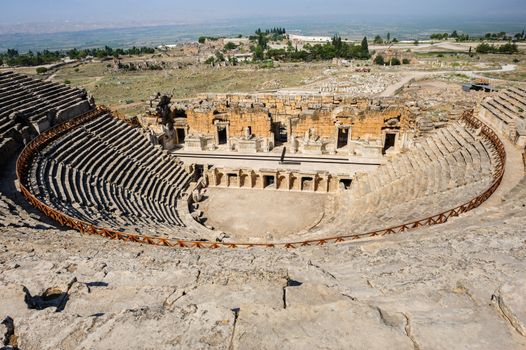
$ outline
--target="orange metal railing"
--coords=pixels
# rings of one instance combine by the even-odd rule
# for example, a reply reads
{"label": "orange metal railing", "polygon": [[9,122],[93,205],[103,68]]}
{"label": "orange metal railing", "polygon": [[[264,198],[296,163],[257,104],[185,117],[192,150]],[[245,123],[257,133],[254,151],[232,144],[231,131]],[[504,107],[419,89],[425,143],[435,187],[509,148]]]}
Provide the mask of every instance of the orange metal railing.
{"label": "orange metal railing", "polygon": [[105,113],[111,113],[106,107],[98,107],[97,109],[61,124],[43,133],[29,143],[24,149],[17,160],[16,171],[22,193],[29,202],[49,217],[63,225],[87,234],[93,234],[116,240],[136,242],[161,246],[180,247],[213,248],[225,247],[230,248],[274,247],[293,248],[304,246],[323,245],[329,243],[337,243],[356,240],[364,238],[384,236],[403,232],[421,227],[444,223],[451,217],[457,216],[479,206],[493,194],[501,183],[504,173],[504,168],[506,157],[504,146],[495,132],[473,115],[473,110],[464,112],[461,119],[472,128],[480,130],[480,135],[490,141],[494,148],[496,163],[492,174],[493,180],[490,186],[481,194],[461,205],[426,218],[391,227],[359,234],[350,233],[336,236],[289,242],[248,243],[199,241],[171,239],[140,234],[120,232],[112,229],[97,227],[90,223],[71,217],[48,206],[36,197],[26,188],[27,172],[33,154],[49,142],[81,124],[98,117]]}

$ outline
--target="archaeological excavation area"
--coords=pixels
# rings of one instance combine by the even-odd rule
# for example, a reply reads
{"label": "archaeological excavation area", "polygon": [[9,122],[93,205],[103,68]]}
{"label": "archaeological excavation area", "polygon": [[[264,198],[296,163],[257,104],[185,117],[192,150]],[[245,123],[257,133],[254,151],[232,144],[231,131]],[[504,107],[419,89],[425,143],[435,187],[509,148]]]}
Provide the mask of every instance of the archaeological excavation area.
{"label": "archaeological excavation area", "polygon": [[170,348],[310,348],[314,342],[331,348],[382,349],[520,349],[526,346],[525,254],[526,190],[524,166],[526,90],[520,86],[490,93],[472,92],[480,100],[451,104],[449,112],[438,114],[431,105],[400,95],[392,97],[356,97],[349,94],[284,92],[205,94],[182,100],[161,92],[149,99],[142,114],[130,118],[97,103],[87,91],[13,72],[0,72],[0,145],[2,166],[0,192],[0,317],[11,316],[22,349]]}

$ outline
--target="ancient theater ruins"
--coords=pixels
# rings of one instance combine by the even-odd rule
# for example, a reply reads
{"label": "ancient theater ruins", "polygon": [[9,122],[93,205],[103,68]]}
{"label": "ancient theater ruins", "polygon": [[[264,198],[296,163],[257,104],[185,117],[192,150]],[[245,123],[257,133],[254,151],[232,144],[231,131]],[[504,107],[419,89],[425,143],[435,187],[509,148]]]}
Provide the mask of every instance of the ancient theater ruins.
{"label": "ancient theater ruins", "polygon": [[[376,66],[337,61],[312,64],[319,76],[292,87],[269,89],[267,83],[251,92],[198,92],[189,96],[177,94],[175,77],[194,76],[204,69],[211,78],[233,73],[268,74],[260,68],[195,63],[171,69],[163,63],[151,97],[150,75],[157,74],[154,63],[119,73],[133,61],[108,57],[97,62],[77,62],[44,76],[9,68],[0,71],[0,318],[5,320],[7,350],[19,344],[22,349],[191,348],[252,349],[266,348],[447,349],[523,349],[526,345],[525,256],[526,190],[526,90],[525,83],[491,78],[500,88],[477,88],[480,84],[462,84],[483,73],[472,70],[460,79],[449,57],[413,56],[406,47],[392,54],[391,45],[377,49],[407,62],[406,67]],[[107,106],[92,94],[117,84],[121,95],[135,94],[131,81],[140,81],[141,102],[118,101]],[[83,88],[53,80],[65,72],[71,73]],[[219,39],[187,46],[214,52]],[[493,74],[509,74],[504,65],[490,61]],[[298,68],[295,63],[280,69],[274,77],[282,77]],[[149,59],[171,58],[158,49]],[[138,113],[122,112],[132,106]]]}
{"label": "ancient theater ruins", "polygon": [[[4,73],[1,77],[7,91],[19,91],[29,102],[6,100],[5,114],[8,139],[5,147],[22,142],[27,144],[17,162],[17,173],[22,194],[47,215],[84,232],[99,233],[113,238],[183,246],[287,246],[340,242],[385,235],[443,222],[479,206],[496,190],[503,177],[506,156],[503,143],[490,128],[475,116],[475,109],[456,108],[449,116],[431,119],[428,110],[412,100],[398,97],[378,98],[357,98],[350,95],[274,93],[238,94],[210,94],[173,102],[170,95],[159,93],[151,98],[143,114],[131,119],[88,101],[86,93],[40,82],[20,74]],[[481,104],[481,117],[502,110],[504,117],[491,122],[522,146],[520,114],[511,122],[515,129],[506,128],[513,116],[504,107],[506,102],[519,104],[525,101],[522,89],[508,90]],[[30,94],[35,94],[43,105],[35,104]]]}

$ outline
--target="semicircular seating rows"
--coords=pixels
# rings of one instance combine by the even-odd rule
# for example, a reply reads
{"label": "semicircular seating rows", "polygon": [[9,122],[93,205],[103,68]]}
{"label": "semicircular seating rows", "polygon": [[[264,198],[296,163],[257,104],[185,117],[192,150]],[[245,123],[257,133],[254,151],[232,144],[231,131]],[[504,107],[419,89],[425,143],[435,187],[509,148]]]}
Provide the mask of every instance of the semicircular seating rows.
{"label": "semicircular seating rows", "polygon": [[[499,156],[491,141],[463,122],[455,122],[417,139],[413,147],[371,172],[360,176],[354,181],[348,195],[344,195],[334,223],[330,225],[331,232],[341,233],[348,232],[360,233],[395,226],[429,217],[448,209],[461,205],[482,193],[491,185],[495,178]],[[323,234],[326,230],[322,228],[317,234]]]}
{"label": "semicircular seating rows", "polygon": [[487,118],[493,126],[504,134],[506,134],[510,131],[509,128],[514,128],[517,121],[526,121],[526,114],[523,112],[526,111],[526,88],[518,86],[503,90],[496,95],[485,99],[481,105],[489,114],[493,118]]}
{"label": "semicircular seating rows", "polygon": [[149,143],[140,130],[112,117],[108,110],[99,107],[96,112],[87,114],[58,127],[36,139],[24,149],[17,164],[17,174],[23,186],[22,191],[28,200],[55,219],[77,229],[116,239],[131,240],[153,244],[187,247],[247,247],[258,246],[291,248],[303,245],[320,244],[401,232],[412,228],[444,222],[451,216],[456,216],[477,207],[493,193],[501,181],[506,156],[504,147],[494,132],[474,117],[471,111],[465,113],[460,120],[416,140],[415,146],[386,164],[354,181],[350,191],[341,195],[341,215],[307,236],[293,237],[289,241],[252,243],[216,242],[204,241],[188,227],[184,227],[177,210],[177,197],[186,187],[191,176],[177,159]]}
{"label": "semicircular seating rows", "polygon": [[[17,149],[36,135],[54,125],[86,112],[93,107],[88,100],[86,91],[61,84],[45,81],[9,71],[0,73],[0,153],[13,154]],[[0,159],[1,164],[3,159]]]}
{"label": "semicircular seating rows", "polygon": [[110,113],[103,113],[94,119],[80,125],[50,142],[33,156],[31,167],[26,179],[30,191],[47,205],[70,216],[98,226],[129,232],[139,232],[155,236],[173,237],[184,224],[178,214],[177,203],[182,192],[186,189],[191,177],[178,159],[150,143],[139,128],[134,128],[123,121],[112,117]]}

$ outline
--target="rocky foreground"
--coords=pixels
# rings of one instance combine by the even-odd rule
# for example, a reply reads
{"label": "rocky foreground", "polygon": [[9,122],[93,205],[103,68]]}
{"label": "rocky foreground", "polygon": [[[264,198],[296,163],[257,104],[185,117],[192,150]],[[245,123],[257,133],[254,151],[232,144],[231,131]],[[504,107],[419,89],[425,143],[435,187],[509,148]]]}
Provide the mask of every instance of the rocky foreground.
{"label": "rocky foreground", "polygon": [[[3,214],[0,233],[0,317],[11,316],[20,349],[172,349],[176,348],[267,349],[309,349],[313,348],[380,349],[525,349],[526,342],[526,183],[524,179],[500,207],[480,208],[445,224],[413,232],[360,243],[286,250],[206,250],[162,248],[107,240],[39,223],[31,213],[23,220]],[[4,201],[4,209],[14,212],[21,208]]]}

